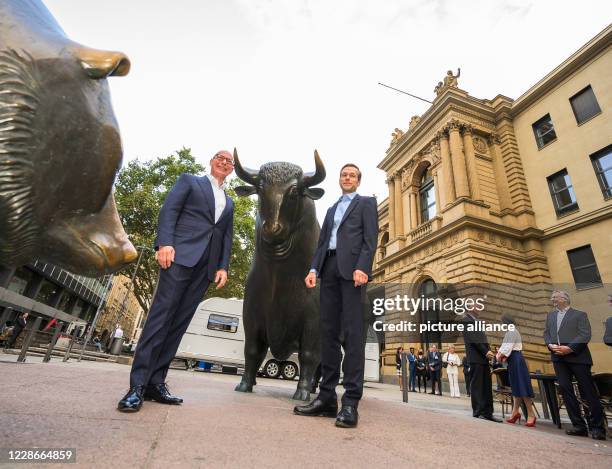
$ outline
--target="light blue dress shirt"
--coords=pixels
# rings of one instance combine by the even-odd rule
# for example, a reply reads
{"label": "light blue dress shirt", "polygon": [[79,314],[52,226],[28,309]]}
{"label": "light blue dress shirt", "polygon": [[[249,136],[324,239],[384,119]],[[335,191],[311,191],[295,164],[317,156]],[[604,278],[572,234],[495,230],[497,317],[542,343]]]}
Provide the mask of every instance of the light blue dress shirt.
{"label": "light blue dress shirt", "polygon": [[[337,232],[341,221],[352,200],[353,200],[357,193],[358,192],[352,192],[354,193],[345,194],[341,196],[336,207],[333,220],[332,230],[328,247],[329,250],[336,249],[337,241]],[[317,273],[316,269],[311,269],[310,272],[313,273]]]}
{"label": "light blue dress shirt", "polygon": [[336,249],[337,241],[337,233],[339,226],[346,211],[351,202],[357,193],[355,192],[349,194],[345,194],[342,196],[340,198],[335,211],[330,239],[328,246],[328,250],[332,250]]}

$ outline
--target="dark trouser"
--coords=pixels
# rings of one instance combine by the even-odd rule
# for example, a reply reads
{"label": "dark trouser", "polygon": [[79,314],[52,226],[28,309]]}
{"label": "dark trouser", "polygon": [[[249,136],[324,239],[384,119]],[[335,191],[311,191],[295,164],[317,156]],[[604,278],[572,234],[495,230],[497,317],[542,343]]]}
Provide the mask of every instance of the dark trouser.
{"label": "dark trouser", "polygon": [[470,381],[471,401],[474,417],[482,416],[489,417],[493,416],[493,408],[492,383],[490,370],[488,364],[474,364],[470,363]]}
{"label": "dark trouser", "polygon": [[471,377],[469,372],[464,372],[466,371],[463,372],[466,389],[466,393],[469,397],[471,393],[470,390],[470,385]]}
{"label": "dark trouser", "polygon": [[210,283],[208,276],[208,257],[209,249],[206,249],[200,261],[193,267],[187,267],[172,263],[168,269],[160,269],[159,277],[154,299],[136,349],[130,377],[130,386],[164,383],[171,362],[177,352],[181,339],[188,327],[190,322]]}
{"label": "dark trouser", "polygon": [[416,369],[414,365],[410,365],[409,368],[409,389],[411,390],[415,390]]}
{"label": "dark trouser", "polygon": [[6,347],[10,348],[12,347],[23,330],[23,328],[19,328],[15,327],[10,338],[7,343]]}
{"label": "dark trouser", "polygon": [[423,372],[417,372],[417,382],[419,393],[421,389],[421,381],[423,382],[424,390],[424,392],[428,392],[426,390],[426,383],[427,379],[425,373]]}
{"label": "dark trouser", "polygon": [[431,385],[432,393],[436,393],[436,382],[437,384],[438,394],[442,395],[441,388],[441,372],[440,368],[435,370],[431,370]]}
{"label": "dark trouser", "polygon": [[[339,274],[336,255],[326,259],[321,272],[320,303],[321,359],[321,367],[322,379],[320,386],[319,398],[324,401],[335,401],[337,397],[335,389],[339,381],[341,361],[344,375],[343,384],[345,391],[342,400],[343,405],[357,406],[363,394],[363,381],[365,361],[365,349],[363,329],[362,297],[365,293],[365,287],[354,288],[354,282],[343,279]],[[342,363],[340,336],[342,331],[344,340],[343,346],[345,355]]]}
{"label": "dark trouser", "polygon": [[604,429],[603,418],[603,410],[598,397],[598,393],[593,382],[591,372],[591,365],[568,363],[564,361],[552,362],[558,379],[561,394],[565,403],[568,414],[574,427],[587,430],[587,426],[584,419],[581,414],[580,405],[574,392],[574,388],[572,382],[572,378],[575,377],[578,384],[579,391],[582,398],[588,403],[590,416],[590,429]]}

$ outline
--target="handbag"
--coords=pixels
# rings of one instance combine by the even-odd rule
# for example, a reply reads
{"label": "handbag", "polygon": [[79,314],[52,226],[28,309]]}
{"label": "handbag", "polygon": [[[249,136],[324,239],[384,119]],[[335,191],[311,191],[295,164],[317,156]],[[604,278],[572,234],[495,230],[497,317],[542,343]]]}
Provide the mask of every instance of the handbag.
{"label": "handbag", "polygon": [[442,364],[443,368],[447,368],[448,364],[448,360],[449,354],[447,351],[446,356],[446,361],[442,361],[444,362]]}

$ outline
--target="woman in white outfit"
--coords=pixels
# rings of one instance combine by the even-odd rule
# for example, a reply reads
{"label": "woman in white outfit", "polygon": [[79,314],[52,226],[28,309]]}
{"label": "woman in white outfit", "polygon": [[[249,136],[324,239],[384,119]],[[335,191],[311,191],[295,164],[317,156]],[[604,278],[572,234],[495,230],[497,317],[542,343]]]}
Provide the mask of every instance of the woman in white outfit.
{"label": "woman in white outfit", "polygon": [[447,363],[446,370],[449,382],[450,389],[450,393],[451,397],[460,397],[459,385],[458,382],[459,366],[461,365],[461,361],[459,357],[455,352],[455,349],[453,345],[450,345],[447,352],[443,357],[443,363]]}

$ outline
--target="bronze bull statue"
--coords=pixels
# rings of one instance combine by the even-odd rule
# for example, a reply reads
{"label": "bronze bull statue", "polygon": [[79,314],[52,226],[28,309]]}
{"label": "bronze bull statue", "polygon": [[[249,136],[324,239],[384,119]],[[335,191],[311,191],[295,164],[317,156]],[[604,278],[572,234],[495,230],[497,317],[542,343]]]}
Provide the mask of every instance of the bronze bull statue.
{"label": "bronze bull statue", "polygon": [[285,360],[294,352],[298,352],[300,367],[300,377],[293,399],[308,400],[314,384],[313,377],[320,361],[319,306],[319,289],[307,290],[304,281],[318,241],[320,228],[317,220],[314,201],[320,198],[324,193],[323,189],[311,187],[322,182],[325,177],[325,170],[319,155],[315,150],[315,173],[304,174],[299,166],[285,162],[266,163],[257,171],[243,168],[236,152],[234,156],[236,174],[249,185],[235,188],[239,196],[258,195],[258,206],[255,233],[255,257],[247,278],[243,308],[245,335],[245,371],[236,391],[251,392],[256,380],[256,375],[269,348],[276,359]]}
{"label": "bronze bull statue", "polygon": [[18,266],[36,258],[58,265],[78,274],[94,276],[118,270],[136,258],[136,252],[123,229],[113,200],[112,185],[123,158],[119,130],[111,105],[107,77],[127,75],[131,66],[128,58],[122,53],[90,49],[68,39],[54,18],[39,0],[1,0],[0,5],[0,265]]}

